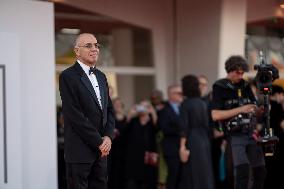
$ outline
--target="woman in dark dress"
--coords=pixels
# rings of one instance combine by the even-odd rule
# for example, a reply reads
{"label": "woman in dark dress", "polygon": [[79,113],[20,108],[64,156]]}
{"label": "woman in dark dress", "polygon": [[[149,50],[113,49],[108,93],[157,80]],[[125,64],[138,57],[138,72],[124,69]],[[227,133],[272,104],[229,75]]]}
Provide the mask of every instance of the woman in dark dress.
{"label": "woman in dark dress", "polygon": [[[211,154],[210,141],[209,137],[210,132],[208,124],[208,117],[207,108],[205,102],[201,99],[200,95],[199,84],[197,77],[192,75],[186,75],[182,80],[182,86],[185,99],[181,105],[180,110],[180,122],[182,133],[180,148],[181,159],[185,162],[183,166],[181,181],[180,185],[180,189],[214,189],[214,181]],[[187,152],[189,152],[189,157],[186,162],[186,158],[182,157]]]}

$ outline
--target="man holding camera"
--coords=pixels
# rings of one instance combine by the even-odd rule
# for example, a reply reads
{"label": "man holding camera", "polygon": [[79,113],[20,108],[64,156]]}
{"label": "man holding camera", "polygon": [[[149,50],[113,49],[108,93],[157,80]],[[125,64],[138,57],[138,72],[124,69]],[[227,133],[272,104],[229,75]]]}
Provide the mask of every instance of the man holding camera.
{"label": "man holding camera", "polygon": [[231,56],[225,63],[225,68],[227,73],[227,77],[219,80],[214,83],[213,88],[212,110],[211,112],[213,120],[221,122],[226,131],[231,149],[233,163],[235,175],[235,189],[244,189],[248,188],[250,167],[252,168],[253,184],[252,189],[262,189],[266,174],[266,170],[265,166],[264,157],[261,147],[256,145],[256,141],[252,138],[252,134],[256,112],[260,110],[256,107],[256,100],[248,83],[243,78],[244,72],[248,71],[248,66],[245,59],[240,56]]}

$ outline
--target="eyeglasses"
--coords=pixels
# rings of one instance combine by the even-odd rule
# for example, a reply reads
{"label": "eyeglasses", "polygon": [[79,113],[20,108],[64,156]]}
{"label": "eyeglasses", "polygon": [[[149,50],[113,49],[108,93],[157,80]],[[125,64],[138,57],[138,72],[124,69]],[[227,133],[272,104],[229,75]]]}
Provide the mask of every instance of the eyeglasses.
{"label": "eyeglasses", "polygon": [[174,91],[171,93],[179,95],[183,95],[184,94],[180,91]]}
{"label": "eyeglasses", "polygon": [[208,86],[208,83],[203,82],[199,82],[199,85],[202,86]]}
{"label": "eyeglasses", "polygon": [[84,44],[86,45],[80,45],[82,46],[78,45],[75,47],[83,47],[88,49],[92,49],[93,47],[97,49],[100,49],[101,47],[102,46],[98,43],[93,43],[95,44],[89,43]]}

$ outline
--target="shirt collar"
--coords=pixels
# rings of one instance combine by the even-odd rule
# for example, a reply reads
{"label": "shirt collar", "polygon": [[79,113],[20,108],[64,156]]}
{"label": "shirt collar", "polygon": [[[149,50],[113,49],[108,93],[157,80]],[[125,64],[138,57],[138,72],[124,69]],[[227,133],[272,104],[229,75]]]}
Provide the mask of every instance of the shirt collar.
{"label": "shirt collar", "polygon": [[179,107],[179,103],[171,102],[169,102],[170,105],[175,107]]}
{"label": "shirt collar", "polygon": [[169,102],[169,103],[173,109],[176,113],[177,114],[179,114],[179,103]]}
{"label": "shirt collar", "polygon": [[83,63],[79,60],[77,60],[77,61],[88,77],[89,73],[90,67]]}

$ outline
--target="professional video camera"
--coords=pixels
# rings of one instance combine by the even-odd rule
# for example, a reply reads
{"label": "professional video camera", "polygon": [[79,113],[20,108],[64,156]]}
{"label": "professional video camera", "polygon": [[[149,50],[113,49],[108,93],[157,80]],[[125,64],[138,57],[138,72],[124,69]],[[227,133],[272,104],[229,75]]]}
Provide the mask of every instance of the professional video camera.
{"label": "professional video camera", "polygon": [[260,51],[260,64],[258,65],[254,65],[254,70],[257,70],[257,73],[255,79],[257,83],[257,87],[258,87],[260,93],[266,95],[266,94],[270,94],[272,89],[272,83],[275,79],[279,78],[279,73],[277,68],[276,68],[271,64],[267,64],[264,58],[262,51]]}
{"label": "professional video camera", "polygon": [[255,77],[256,82],[259,93],[263,95],[264,99],[264,112],[263,116],[265,121],[264,124],[264,136],[258,139],[257,142],[265,147],[266,151],[265,153],[269,153],[267,152],[268,150],[270,154],[273,154],[274,150],[274,144],[278,142],[279,141],[278,137],[274,136],[273,137],[273,132],[271,127],[270,129],[270,113],[269,106],[270,102],[269,97],[272,91],[272,83],[275,79],[279,78],[279,73],[277,68],[276,68],[271,64],[267,64],[264,58],[262,51],[260,51],[260,64],[254,66],[254,69],[258,71]]}

